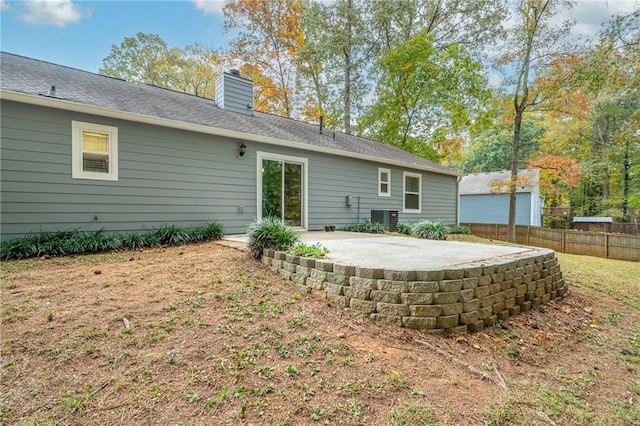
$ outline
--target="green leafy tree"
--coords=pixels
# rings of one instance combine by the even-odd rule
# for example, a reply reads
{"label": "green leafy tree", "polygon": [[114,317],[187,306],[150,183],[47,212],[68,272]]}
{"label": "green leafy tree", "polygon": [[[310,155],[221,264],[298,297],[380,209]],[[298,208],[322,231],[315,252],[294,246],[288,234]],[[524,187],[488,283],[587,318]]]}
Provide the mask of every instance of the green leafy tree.
{"label": "green leafy tree", "polygon": [[458,45],[452,45],[443,50],[434,47],[432,34],[421,33],[388,52],[378,63],[382,76],[378,84],[375,101],[367,113],[362,119],[363,133],[429,159],[438,160],[443,157],[447,158],[453,152],[458,152],[463,142],[462,133],[468,131],[483,114],[490,95],[482,65]]}

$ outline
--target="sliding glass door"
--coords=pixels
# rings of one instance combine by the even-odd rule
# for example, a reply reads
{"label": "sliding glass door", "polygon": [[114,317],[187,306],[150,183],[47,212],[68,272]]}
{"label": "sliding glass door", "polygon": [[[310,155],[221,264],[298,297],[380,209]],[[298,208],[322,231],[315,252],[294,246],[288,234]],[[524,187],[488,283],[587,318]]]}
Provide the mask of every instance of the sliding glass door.
{"label": "sliding glass door", "polygon": [[291,226],[304,227],[305,215],[304,206],[305,196],[304,161],[298,161],[280,156],[269,157],[265,154],[260,160],[261,186],[259,205],[261,205],[261,215],[260,219],[272,216],[280,218]]}

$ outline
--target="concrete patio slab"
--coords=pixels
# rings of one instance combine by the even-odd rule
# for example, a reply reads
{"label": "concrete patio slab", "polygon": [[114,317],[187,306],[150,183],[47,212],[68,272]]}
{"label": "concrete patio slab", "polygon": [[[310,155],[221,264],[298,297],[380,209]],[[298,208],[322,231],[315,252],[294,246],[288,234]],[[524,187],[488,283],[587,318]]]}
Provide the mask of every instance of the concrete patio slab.
{"label": "concrete patio slab", "polygon": [[[334,232],[309,231],[300,233],[300,241],[310,244],[319,243],[330,250],[326,260],[342,264],[362,267],[401,270],[430,269],[470,263],[480,263],[507,256],[511,257],[534,252],[534,248],[518,246],[497,245],[451,241],[439,241],[399,236],[395,236],[338,231]],[[247,241],[246,235],[232,235],[224,238],[234,241]]]}

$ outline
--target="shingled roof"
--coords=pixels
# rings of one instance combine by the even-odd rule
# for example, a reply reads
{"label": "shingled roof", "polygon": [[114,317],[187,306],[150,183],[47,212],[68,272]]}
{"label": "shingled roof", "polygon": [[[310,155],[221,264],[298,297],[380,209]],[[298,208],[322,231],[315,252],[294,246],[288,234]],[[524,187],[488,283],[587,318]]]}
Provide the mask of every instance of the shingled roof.
{"label": "shingled roof", "polygon": [[[8,53],[2,52],[0,56],[0,94],[2,98],[113,117],[214,134],[218,134],[250,140],[342,155],[451,175],[460,175],[457,171],[414,155],[387,144],[338,132],[334,136],[330,130],[320,134],[317,125],[255,111],[252,116],[221,109],[211,100],[140,83],[133,83],[118,79]],[[50,86],[55,86],[58,98],[45,97]]]}
{"label": "shingled roof", "polygon": [[[488,194],[492,193],[492,183],[496,181],[509,182],[511,175],[511,171],[503,171],[479,173],[466,175],[461,178],[459,185],[459,189],[460,195],[471,195]],[[539,185],[540,173],[540,169],[527,169],[525,170],[518,170],[518,177],[528,177],[529,186],[516,186],[516,193],[534,192],[536,187]]]}

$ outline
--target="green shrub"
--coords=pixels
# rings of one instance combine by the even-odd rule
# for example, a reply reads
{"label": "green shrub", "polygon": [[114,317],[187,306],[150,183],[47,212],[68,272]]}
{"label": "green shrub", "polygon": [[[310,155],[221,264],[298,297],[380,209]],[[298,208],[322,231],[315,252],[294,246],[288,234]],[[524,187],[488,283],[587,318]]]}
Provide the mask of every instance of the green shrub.
{"label": "green shrub", "polygon": [[445,224],[441,221],[434,222],[427,220],[423,220],[414,225],[413,230],[416,235],[420,238],[424,238],[438,240],[446,240],[449,233],[450,233],[448,225]]}
{"label": "green shrub", "polygon": [[396,227],[396,231],[399,233],[407,235],[411,235],[413,231],[413,229],[412,225],[403,223],[398,223]]}
{"label": "green shrub", "polygon": [[451,225],[449,226],[450,234],[464,234],[469,235],[471,234],[471,230],[466,226],[462,225]]}
{"label": "green shrub", "polygon": [[300,256],[317,258],[321,258],[325,256],[329,253],[329,250],[320,243],[310,244],[302,243],[298,243],[289,249],[288,252],[290,254]]}
{"label": "green shrub", "polygon": [[382,233],[386,232],[383,224],[379,222],[371,222],[365,219],[363,222],[355,224],[350,224],[343,227],[342,230],[350,232],[375,233],[374,234]]}
{"label": "green shrub", "polygon": [[203,227],[187,229],[166,225],[149,233],[113,234],[106,234],[103,229],[95,232],[83,231],[47,232],[4,241],[0,245],[0,260],[19,259],[46,255],[55,256],[90,253],[127,249],[138,249],[144,247],[158,245],[174,245],[197,241],[220,239],[223,234],[222,226],[215,222]]}
{"label": "green shrub", "polygon": [[275,217],[268,217],[260,221],[254,222],[248,226],[248,238],[249,236],[248,246],[253,257],[257,259],[262,255],[264,249],[287,250],[295,244],[298,240],[298,236],[292,227],[288,226],[282,219]]}

